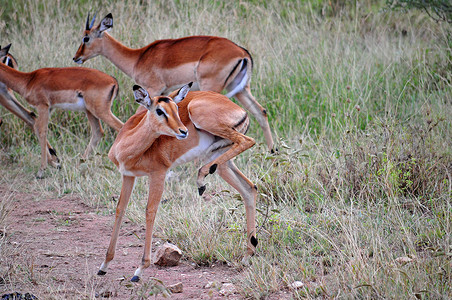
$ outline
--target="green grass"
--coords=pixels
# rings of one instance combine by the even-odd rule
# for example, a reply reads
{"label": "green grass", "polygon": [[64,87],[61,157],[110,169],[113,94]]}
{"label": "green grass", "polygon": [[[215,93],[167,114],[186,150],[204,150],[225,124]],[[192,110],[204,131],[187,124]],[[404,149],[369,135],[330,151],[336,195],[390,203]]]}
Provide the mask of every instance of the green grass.
{"label": "green grass", "polygon": [[[452,28],[447,24],[434,22],[419,12],[400,13],[383,10],[380,1],[366,1],[340,9],[340,2],[305,1],[203,1],[145,2],[129,1],[68,3],[20,0],[0,8],[0,44],[12,43],[11,53],[18,59],[21,71],[51,66],[73,66],[72,58],[79,44],[87,12],[99,11],[99,18],[112,11],[115,22],[111,34],[129,47],[140,47],[156,39],[201,34],[224,36],[247,48],[253,56],[255,64],[251,87],[256,99],[267,109],[280,152],[275,158],[267,154],[260,128],[254,120],[249,135],[257,139],[258,145],[240,156],[236,163],[259,188],[258,211],[257,215],[259,247],[250,267],[242,269],[242,276],[235,284],[242,296],[259,299],[286,288],[295,280],[303,281],[304,287],[298,291],[287,290],[295,298],[337,297],[342,298],[450,298],[452,281],[451,249],[452,191],[452,87]],[[0,116],[4,122],[0,131],[2,173],[0,183],[36,192],[43,198],[71,193],[78,194],[87,204],[111,213],[115,212],[111,197],[119,194],[119,174],[106,155],[116,135],[109,127],[94,156],[80,164],[80,155],[89,141],[89,125],[83,113],[56,112],[52,115],[49,138],[63,161],[63,170],[48,169],[45,180],[35,182],[33,177],[39,165],[39,149],[36,139],[22,122],[0,107]],[[185,259],[204,266],[221,260],[241,270],[240,261],[245,247],[244,208],[236,192],[215,176],[209,178],[208,192],[216,192],[208,203],[196,196],[195,178],[198,166],[190,165],[176,169],[176,180],[167,183],[157,219],[155,236],[173,241],[183,250]],[[113,106],[114,113],[124,121],[136,111],[131,91],[132,81],[105,59],[96,57],[85,64],[117,77],[120,84],[120,95]],[[137,182],[127,216],[133,222],[144,223],[144,210],[148,187],[146,179]],[[1,217],[8,205],[0,207],[0,226],[7,226],[7,218]],[[412,261],[403,265],[395,260],[400,257],[411,257]],[[27,178],[31,184],[16,184],[19,177]],[[7,276],[21,276],[22,272],[13,272]]]}

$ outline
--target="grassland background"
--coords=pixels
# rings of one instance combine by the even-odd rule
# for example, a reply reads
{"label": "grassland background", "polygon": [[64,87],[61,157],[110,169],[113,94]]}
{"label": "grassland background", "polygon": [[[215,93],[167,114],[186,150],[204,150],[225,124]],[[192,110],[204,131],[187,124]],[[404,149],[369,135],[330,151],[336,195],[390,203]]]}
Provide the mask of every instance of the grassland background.
{"label": "grassland background", "polygon": [[[255,65],[251,88],[254,95],[267,110],[272,128],[280,150],[277,156],[267,154],[260,128],[254,120],[249,135],[257,139],[258,145],[237,158],[237,164],[259,188],[258,211],[258,254],[235,285],[244,297],[263,298],[297,280],[304,282],[306,287],[292,293],[294,298],[336,297],[341,298],[451,298],[452,270],[451,260],[452,132],[452,30],[450,24],[435,22],[420,11],[397,12],[385,10],[383,1],[213,1],[62,1],[0,0],[0,42],[2,46],[12,43],[11,53],[16,57],[22,72],[39,68],[73,66],[72,58],[80,43],[87,13],[98,11],[98,20],[111,11],[114,18],[113,36],[130,47],[138,48],[158,39],[200,34],[224,36],[247,48],[253,56]],[[0,116],[4,122],[0,130],[0,184],[11,186],[18,190],[35,192],[43,198],[73,193],[104,213],[113,213],[115,204],[108,200],[120,190],[120,176],[106,155],[116,135],[109,127],[95,155],[85,162],[80,162],[80,154],[88,143],[90,129],[83,113],[57,111],[52,114],[49,139],[63,161],[62,170],[48,169],[46,179],[36,180],[34,175],[39,166],[40,151],[36,139],[24,123],[1,107]],[[244,208],[237,194],[215,176],[208,178],[210,191],[217,191],[212,202],[206,203],[197,196],[194,182],[197,164],[175,169],[175,179],[167,183],[164,198],[170,200],[160,206],[156,231],[161,237],[170,239],[184,251],[185,258],[204,265],[220,260],[238,266],[245,246]],[[84,65],[99,69],[117,78],[121,93],[113,105],[113,112],[124,122],[136,109],[130,90],[134,82],[104,58],[96,57]],[[147,188],[146,179],[137,183],[127,215],[133,222],[143,222]],[[9,199],[1,199],[0,226],[8,227],[7,208]],[[400,257],[410,257],[411,263],[398,263]],[[3,237],[0,247],[7,252]]]}

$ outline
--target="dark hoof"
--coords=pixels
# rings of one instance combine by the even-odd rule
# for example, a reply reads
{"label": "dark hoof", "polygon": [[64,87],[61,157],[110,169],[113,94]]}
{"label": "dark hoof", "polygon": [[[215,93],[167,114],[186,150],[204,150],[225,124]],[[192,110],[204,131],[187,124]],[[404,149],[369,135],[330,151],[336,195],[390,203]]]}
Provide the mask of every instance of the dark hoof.
{"label": "dark hoof", "polygon": [[97,275],[102,276],[106,274],[106,272],[101,270],[99,270],[97,274]]}
{"label": "dark hoof", "polygon": [[36,175],[36,178],[39,179],[43,179],[44,177],[44,172],[41,170],[39,170]]}
{"label": "dark hoof", "polygon": [[131,280],[131,282],[139,282],[140,279],[139,276],[133,276]]}
{"label": "dark hoof", "polygon": [[202,196],[202,195],[205,191],[206,190],[206,186],[205,185],[200,187],[199,186],[198,191],[200,196]]}

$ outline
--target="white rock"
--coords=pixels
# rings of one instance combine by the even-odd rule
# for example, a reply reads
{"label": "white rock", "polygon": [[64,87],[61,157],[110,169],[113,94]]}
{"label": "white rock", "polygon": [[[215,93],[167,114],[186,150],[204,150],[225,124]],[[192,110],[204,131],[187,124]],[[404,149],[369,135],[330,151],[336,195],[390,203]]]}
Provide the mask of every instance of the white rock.
{"label": "white rock", "polygon": [[183,291],[183,286],[182,282],[181,282],[174,284],[167,287],[167,289],[171,291],[173,293],[182,293]]}
{"label": "white rock", "polygon": [[299,281],[294,281],[294,282],[289,285],[289,287],[292,289],[296,289],[294,290],[302,288],[304,286],[303,282]]}
{"label": "white rock", "polygon": [[181,257],[182,257],[182,253],[181,251],[177,246],[167,242],[166,243],[156,249],[156,251],[154,255],[154,264],[161,266],[174,266],[178,264]]}
{"label": "white rock", "polygon": [[235,293],[236,291],[235,286],[231,283],[224,283],[221,288],[219,292],[220,295],[227,296]]}

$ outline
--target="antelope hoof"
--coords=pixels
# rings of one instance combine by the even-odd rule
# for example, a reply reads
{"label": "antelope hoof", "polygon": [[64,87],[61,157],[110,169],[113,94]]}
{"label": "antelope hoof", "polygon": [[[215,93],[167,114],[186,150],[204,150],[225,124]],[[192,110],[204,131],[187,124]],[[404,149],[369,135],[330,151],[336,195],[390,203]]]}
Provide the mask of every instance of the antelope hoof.
{"label": "antelope hoof", "polygon": [[200,196],[202,196],[206,189],[206,186],[204,185],[200,187],[199,186],[198,191]]}
{"label": "antelope hoof", "polygon": [[250,262],[250,257],[251,256],[247,255],[244,257],[243,258],[241,262],[243,266],[248,267],[251,265]]}
{"label": "antelope hoof", "polygon": [[131,280],[131,282],[139,282],[140,278],[139,276],[133,276]]}
{"label": "antelope hoof", "polygon": [[43,179],[44,178],[44,174],[43,170],[39,170],[36,175],[36,178],[39,179]]}
{"label": "antelope hoof", "polygon": [[102,276],[103,276],[107,273],[105,271],[99,270],[97,274],[97,275]]}

